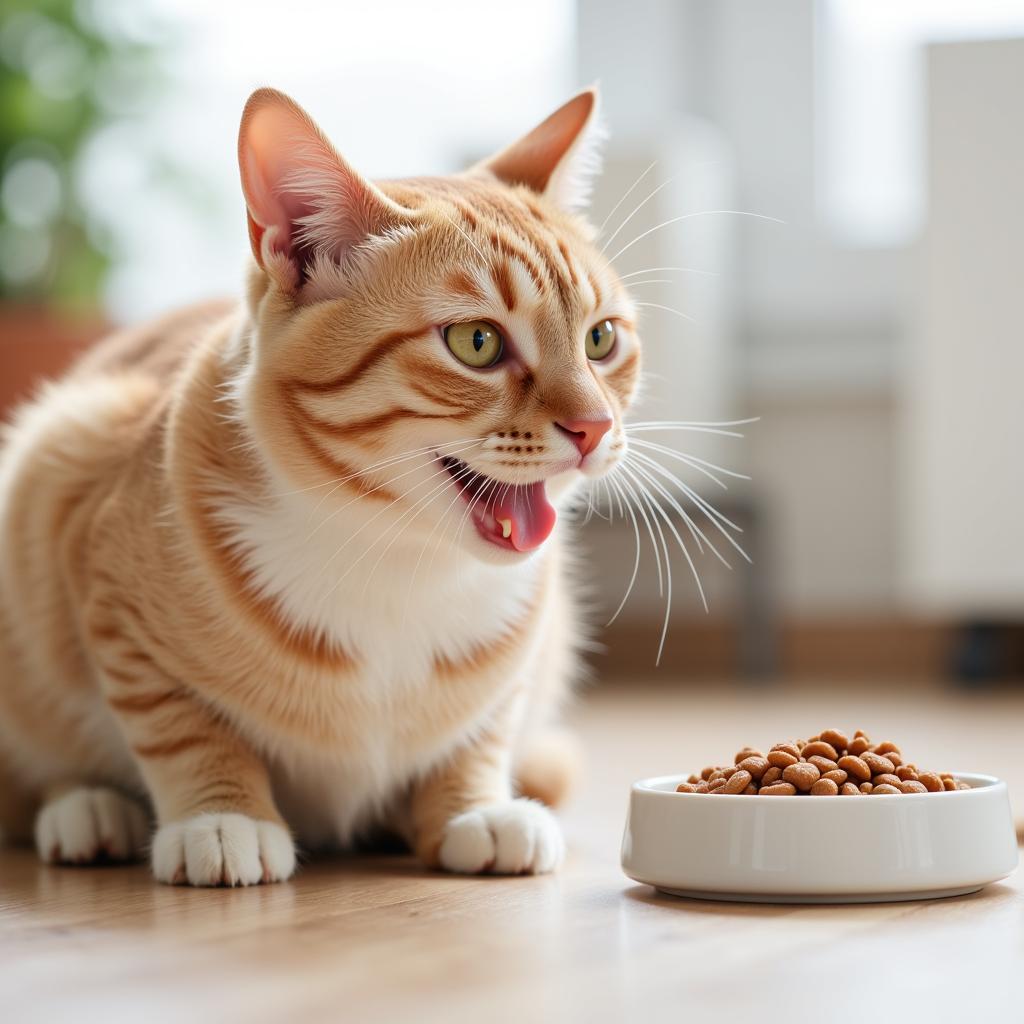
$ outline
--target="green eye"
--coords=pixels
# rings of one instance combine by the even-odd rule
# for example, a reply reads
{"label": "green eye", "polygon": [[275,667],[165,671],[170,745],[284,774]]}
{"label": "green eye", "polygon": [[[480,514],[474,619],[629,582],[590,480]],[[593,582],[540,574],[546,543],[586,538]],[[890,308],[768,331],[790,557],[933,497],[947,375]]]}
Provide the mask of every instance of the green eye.
{"label": "green eye", "polygon": [[502,354],[503,344],[501,335],[494,326],[484,321],[477,320],[448,326],[443,333],[448,349],[463,363],[474,368],[485,368],[495,364]]}
{"label": "green eye", "polygon": [[611,320],[604,320],[594,325],[587,333],[585,345],[587,355],[590,360],[597,361],[604,359],[610,354],[614,346],[616,338],[615,328]]}

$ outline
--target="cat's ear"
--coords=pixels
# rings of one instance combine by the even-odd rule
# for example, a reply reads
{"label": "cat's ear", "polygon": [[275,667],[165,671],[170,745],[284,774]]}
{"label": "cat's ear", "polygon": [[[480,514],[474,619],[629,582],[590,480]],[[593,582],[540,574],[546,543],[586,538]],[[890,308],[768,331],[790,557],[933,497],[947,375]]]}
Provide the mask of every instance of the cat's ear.
{"label": "cat's ear", "polygon": [[530,132],[503,150],[474,167],[473,172],[486,171],[507,184],[522,184],[549,198],[565,209],[578,210],[587,206],[593,179],[600,170],[599,148],[604,136],[598,113],[599,99],[597,87],[593,86],[571,99]]}
{"label": "cat's ear", "polygon": [[288,289],[295,291],[303,284],[314,260],[325,258],[342,266],[352,248],[374,236],[396,229],[408,220],[408,213],[358,174],[335,150],[309,115],[290,98],[274,89],[262,88],[250,95],[241,120],[238,149],[242,186],[247,206],[250,243],[257,263]]}

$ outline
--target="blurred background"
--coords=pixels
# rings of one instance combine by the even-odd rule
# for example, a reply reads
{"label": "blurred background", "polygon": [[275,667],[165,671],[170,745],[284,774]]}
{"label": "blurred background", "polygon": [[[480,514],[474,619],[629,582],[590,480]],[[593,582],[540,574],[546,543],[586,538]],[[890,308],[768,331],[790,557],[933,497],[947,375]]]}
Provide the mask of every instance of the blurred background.
{"label": "blurred background", "polygon": [[[637,0],[522,0],[513,6],[455,0],[376,0],[375,4],[183,0],[2,0],[0,32],[0,404],[4,408],[105,330],[204,297],[238,292],[248,247],[234,151],[238,118],[248,92],[265,83],[287,91],[312,112],[343,153],[370,177],[445,172],[463,167],[532,126],[579,87],[600,80],[611,141],[592,210],[608,251],[642,303],[648,388],[634,420],[757,421],[727,428],[745,437],[682,430],[637,435],[705,461],[688,463],[653,447],[645,450],[719,508],[753,561],[750,567],[689,498],[680,498],[732,568],[690,545],[711,609],[706,613],[684,557],[674,551],[671,608],[657,679],[896,679],[928,686],[1008,687],[1024,675],[1024,561],[1016,536],[1024,507],[1024,340],[1017,304],[1024,253],[1024,4],[993,0]],[[654,549],[641,520],[642,565],[629,599],[592,656],[600,678],[654,676],[667,606]],[[599,615],[609,619],[630,584],[636,540],[633,523],[612,507],[581,529]],[[751,478],[719,475],[711,463]]]}

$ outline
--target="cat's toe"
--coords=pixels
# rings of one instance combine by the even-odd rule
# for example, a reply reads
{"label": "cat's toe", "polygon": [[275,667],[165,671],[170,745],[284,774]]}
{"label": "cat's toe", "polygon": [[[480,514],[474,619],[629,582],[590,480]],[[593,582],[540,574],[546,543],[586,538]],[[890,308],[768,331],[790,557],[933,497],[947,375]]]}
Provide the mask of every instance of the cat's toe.
{"label": "cat's toe", "polygon": [[88,864],[100,861],[127,861],[141,858],[149,833],[149,824],[145,813],[137,802],[113,790],[105,788],[79,788],[71,791],[44,806],[37,817],[35,828],[35,841],[40,858],[49,863]]}
{"label": "cat's toe", "polygon": [[521,799],[467,811],[448,822],[439,853],[441,867],[453,872],[506,874],[545,873],[555,870],[564,858],[564,844],[558,823],[547,808],[532,800]]}
{"label": "cat's toe", "polygon": [[155,877],[163,883],[201,886],[242,886],[287,880],[294,873],[296,860],[294,844],[286,829],[274,822],[255,820],[244,815],[231,813],[206,813],[183,821],[164,824],[158,831],[153,843],[152,864]]}

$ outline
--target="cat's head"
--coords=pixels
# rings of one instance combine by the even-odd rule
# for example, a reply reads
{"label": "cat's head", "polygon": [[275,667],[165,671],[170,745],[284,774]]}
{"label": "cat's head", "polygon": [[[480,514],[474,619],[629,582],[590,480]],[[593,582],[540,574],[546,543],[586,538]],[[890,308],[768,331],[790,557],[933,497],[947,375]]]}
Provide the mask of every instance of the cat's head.
{"label": "cat's head", "polygon": [[595,171],[596,91],[582,92],[517,142],[459,176],[369,182],[353,170],[294,101],[266,88],[250,97],[242,121],[238,150],[255,264],[249,291],[252,328],[250,355],[240,394],[247,423],[276,471],[316,496],[357,505],[406,537],[454,543],[489,561],[516,561],[542,546],[575,483],[609,473],[626,450],[622,418],[638,383],[640,353],[631,300],[578,211],[585,200],[589,175]]}

